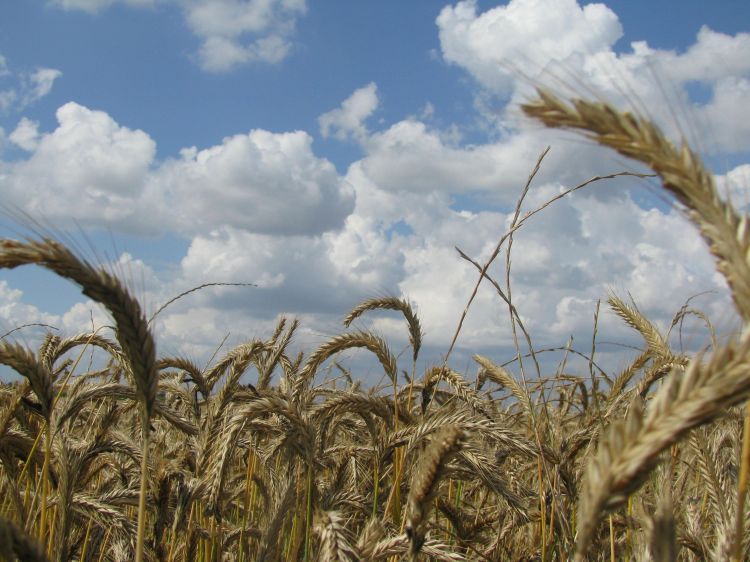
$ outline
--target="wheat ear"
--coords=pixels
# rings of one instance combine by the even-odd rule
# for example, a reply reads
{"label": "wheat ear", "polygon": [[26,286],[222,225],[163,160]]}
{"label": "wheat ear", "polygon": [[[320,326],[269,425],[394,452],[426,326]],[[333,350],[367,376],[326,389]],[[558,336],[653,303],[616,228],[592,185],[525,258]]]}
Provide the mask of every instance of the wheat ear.
{"label": "wheat ear", "polygon": [[396,360],[383,339],[370,333],[364,332],[345,333],[331,339],[316,350],[308,359],[299,376],[295,381],[295,394],[299,394],[306,384],[311,381],[320,365],[331,356],[344,350],[359,347],[366,348],[376,355],[391,381],[395,384],[397,373],[397,365]]}
{"label": "wheat ear", "polygon": [[422,342],[422,331],[420,322],[411,305],[408,301],[394,297],[385,297],[369,299],[364,301],[355,307],[347,316],[344,320],[344,324],[347,328],[357,318],[367,311],[380,309],[389,310],[399,310],[403,315],[407,322],[409,334],[409,338],[413,352],[413,361],[416,362]]}
{"label": "wheat ear", "polygon": [[158,381],[158,373],[155,362],[155,343],[146,319],[138,303],[116,277],[101,268],[97,268],[75,256],[68,248],[55,240],[47,239],[22,242],[5,239],[0,241],[0,268],[14,268],[22,265],[36,264],[78,284],[85,295],[102,304],[111,313],[116,325],[116,335],[125,356],[134,381],[142,413],[141,426],[143,437],[143,453],[141,471],[141,494],[139,508],[136,562],[142,562],[145,530],[147,466],[150,419],[155,403]]}
{"label": "wheat ear", "polygon": [[[689,218],[696,224],[716,259],[716,266],[726,279],[739,314],[746,323],[750,318],[750,233],[747,215],[739,213],[731,204],[720,197],[711,173],[704,167],[700,159],[684,142],[679,150],[650,121],[626,112],[621,112],[607,104],[576,99],[569,103],[542,89],[537,89],[538,99],[522,106],[523,112],[548,126],[581,131],[603,146],[611,148],[623,155],[643,162],[660,176],[664,188],[675,196],[687,209]],[[750,472],[750,403],[746,412],[737,511],[736,539],[734,558],[739,561],[743,533],[744,507]]]}
{"label": "wheat ear", "polygon": [[426,525],[433,500],[436,494],[439,481],[448,462],[461,448],[462,444],[466,437],[464,430],[459,425],[448,425],[437,431],[434,436],[432,442],[427,448],[419,460],[412,481],[407,502],[408,508],[408,514],[406,532],[410,540],[410,552],[413,559],[421,549],[425,539]]}
{"label": "wheat ear", "polygon": [[739,341],[718,349],[705,364],[700,356],[694,359],[681,376],[670,376],[654,398],[644,421],[633,406],[626,422],[615,422],[599,445],[599,451],[587,468],[585,491],[582,495],[579,512],[576,560],[582,560],[603,514],[619,505],[627,496],[638,488],[648,473],[657,463],[659,454],[682,437],[688,430],[710,421],[724,412],[726,408],[747,399],[750,394],[750,330],[746,330]]}

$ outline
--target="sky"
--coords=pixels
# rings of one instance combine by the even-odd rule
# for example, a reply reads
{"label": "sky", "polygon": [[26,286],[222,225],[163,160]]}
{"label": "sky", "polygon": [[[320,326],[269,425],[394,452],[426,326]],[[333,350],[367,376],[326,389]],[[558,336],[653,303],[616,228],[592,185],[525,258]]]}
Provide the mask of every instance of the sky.
{"label": "sky", "polygon": [[[207,288],[180,299],[158,315],[153,324],[159,355],[180,355],[205,365],[214,354],[249,339],[269,337],[281,316],[301,319],[296,345],[308,352],[343,330],[342,319],[363,299],[392,294],[410,300],[418,311],[426,337],[418,372],[438,362],[446,351],[478,276],[456,250],[485,261],[509,226],[518,197],[541,151],[551,146],[522,206],[525,212],[597,174],[644,170],[569,133],[548,130],[524,118],[518,108],[540,84],[560,93],[592,95],[651,117],[673,138],[686,137],[702,155],[728,197],[744,208],[750,175],[750,6],[746,1],[613,1],[587,4],[576,0],[316,2],[301,0],[37,0],[0,3],[0,191],[4,211],[0,236],[20,237],[36,230],[71,242],[82,256],[120,273],[150,315],[175,295],[204,283],[248,283],[256,286]],[[589,354],[597,302],[602,300],[595,360],[611,372],[623,367],[641,341],[605,307],[608,291],[633,298],[641,310],[664,330],[686,301],[727,331],[736,324],[726,287],[696,231],[653,180],[619,179],[596,183],[544,209],[516,233],[511,254],[512,298],[537,348],[572,347]],[[36,268],[0,272],[0,334],[25,324],[47,324],[63,337],[110,323],[105,314],[70,284]],[[507,308],[490,284],[483,283],[470,309],[450,364],[463,373],[476,373],[473,352],[506,362],[515,355]],[[367,314],[356,327],[383,335],[397,355],[409,346],[405,323],[396,313]],[[710,341],[702,319],[687,318],[682,339],[674,328],[673,344],[695,351]],[[34,348],[46,329],[31,325],[9,336]],[[503,253],[488,272],[504,286],[506,258]],[[544,354],[544,369],[553,372],[563,353]],[[378,368],[361,363],[361,377],[377,381]]]}

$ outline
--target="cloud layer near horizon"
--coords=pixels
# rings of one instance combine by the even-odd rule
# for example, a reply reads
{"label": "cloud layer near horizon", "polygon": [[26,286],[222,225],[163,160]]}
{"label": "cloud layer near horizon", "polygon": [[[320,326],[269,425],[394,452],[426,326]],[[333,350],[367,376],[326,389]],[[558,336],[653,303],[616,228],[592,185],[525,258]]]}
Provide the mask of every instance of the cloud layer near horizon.
{"label": "cloud layer near horizon", "polygon": [[[381,102],[377,83],[366,84],[319,117],[320,135],[355,144],[363,154],[341,172],[315,150],[313,131],[238,131],[212,147],[185,146],[176,157],[156,161],[157,138],[117,122],[105,111],[70,102],[57,109],[57,127],[44,133],[35,122],[22,118],[6,140],[27,152],[26,157],[0,163],[0,176],[7,203],[61,227],[73,220],[88,227],[155,235],[170,232],[188,241],[188,250],[168,273],[129,258],[127,271],[138,271],[149,303],[160,303],[183,290],[207,282],[251,282],[258,288],[207,290],[164,311],[157,326],[160,340],[169,351],[203,357],[228,334],[266,335],[279,314],[299,314],[307,325],[306,337],[315,342],[340,331],[337,321],[360,300],[386,291],[406,296],[417,305],[429,344],[445,350],[478,275],[474,267],[457,256],[456,246],[476,260],[485,260],[510,224],[514,204],[538,155],[550,141],[554,145],[524,205],[527,211],[595,174],[620,171],[626,165],[587,144],[565,142],[566,137],[520,120],[514,104],[498,115],[482,115],[482,101],[490,97],[517,100],[529,93],[529,84],[502,64],[521,49],[538,73],[528,78],[544,83],[550,69],[581,77],[609,99],[625,102],[611,85],[615,76],[658,116],[667,102],[655,84],[643,78],[652,65],[668,68],[681,104],[695,117],[694,133],[712,130],[701,149],[732,153],[750,150],[750,127],[731,116],[750,103],[749,34],[728,36],[703,28],[687,52],[658,51],[638,42],[625,54],[611,50],[623,31],[615,13],[599,3],[581,7],[574,1],[517,0],[480,14],[474,1],[445,7],[436,20],[444,62],[461,67],[474,81],[478,112],[491,132],[483,142],[465,143],[459,127],[436,127],[428,114],[376,126],[369,122]],[[588,342],[597,299],[605,299],[609,288],[631,293],[646,314],[665,325],[689,297],[710,290],[696,305],[718,320],[732,319],[726,290],[699,236],[678,210],[640,205],[644,183],[619,180],[589,188],[552,205],[517,233],[512,256],[513,300],[538,345],[563,345],[570,335]],[[467,349],[509,349],[510,333],[501,299],[488,284],[480,289],[459,343]],[[227,12],[212,12],[208,2],[195,2],[185,9],[193,31],[208,44],[213,38],[246,48],[238,43],[245,32],[273,29],[277,11],[227,25],[239,2],[218,2]],[[51,315],[24,302],[22,293],[1,282],[0,315],[9,327],[32,320],[83,329],[91,322],[79,303],[65,315]],[[737,201],[748,178],[745,164],[718,178]],[[213,57],[200,54],[208,70],[227,69],[251,55]],[[703,105],[691,104],[686,86],[700,79],[713,93]],[[396,320],[378,316],[374,327],[407,341]],[[114,1],[63,0],[65,7],[94,10]],[[273,9],[296,17],[304,12],[304,2],[285,2]],[[603,315],[602,324],[615,338],[628,333],[614,318]],[[489,273],[502,284],[505,276],[503,256]],[[552,45],[549,26],[560,27]],[[667,119],[661,125],[674,132],[676,124]]]}

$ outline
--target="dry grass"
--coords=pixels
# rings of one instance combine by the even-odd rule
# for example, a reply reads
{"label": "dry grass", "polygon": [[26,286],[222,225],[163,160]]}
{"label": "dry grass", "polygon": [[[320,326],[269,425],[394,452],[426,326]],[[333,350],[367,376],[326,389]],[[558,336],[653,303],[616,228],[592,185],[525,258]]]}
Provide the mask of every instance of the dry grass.
{"label": "dry grass", "polygon": [[[589,368],[586,373],[544,373],[530,350],[538,376],[530,377],[477,355],[476,379],[440,365],[415,373],[423,338],[419,318],[408,301],[390,296],[366,300],[346,316],[345,327],[376,309],[401,313],[412,345],[409,369],[401,369],[385,338],[363,330],[345,331],[306,355],[287,355],[299,322],[282,319],[269,339],[245,342],[203,369],[182,357],[157,357],[154,339],[139,304],[113,274],[84,262],[54,240],[0,241],[0,268],[37,264],[77,283],[86,295],[102,303],[114,318],[116,342],[92,333],[65,339],[50,334],[35,351],[0,337],[0,361],[20,373],[22,382],[0,387],[0,558],[30,560],[215,562],[269,560],[371,561],[380,560],[702,560],[749,559],[744,500],[750,445],[743,451],[743,414],[736,408],[750,396],[750,329],[721,345],[691,358],[671,348],[669,339],[631,303],[609,294],[608,306],[644,339],[642,352],[619,374]],[[719,197],[710,175],[689,148],[676,149],[651,123],[600,103],[561,100],[544,91],[523,109],[549,126],[578,129],[598,142],[649,165],[701,231],[729,285],[740,317],[750,316],[747,217]],[[387,390],[367,390],[347,372],[348,382],[321,381],[324,364],[355,346],[374,354],[390,384]],[[522,194],[510,231],[502,237],[489,261],[482,265],[461,253],[479,272],[462,320],[480,283],[489,280],[507,306],[514,327],[532,344],[513,302],[508,277],[504,288],[488,274],[489,264],[506,248],[506,269],[513,235],[543,207],[521,216],[521,204],[543,155]],[[105,367],[87,373],[73,357],[93,345],[109,356]],[[603,178],[592,178],[567,193]]]}

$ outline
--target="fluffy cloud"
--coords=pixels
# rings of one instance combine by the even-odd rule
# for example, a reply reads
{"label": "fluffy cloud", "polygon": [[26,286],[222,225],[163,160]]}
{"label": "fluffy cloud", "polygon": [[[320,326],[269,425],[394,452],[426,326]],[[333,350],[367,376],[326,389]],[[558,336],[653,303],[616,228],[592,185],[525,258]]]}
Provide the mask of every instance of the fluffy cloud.
{"label": "fluffy cloud", "polygon": [[506,142],[467,146],[460,146],[436,130],[432,130],[423,122],[413,119],[398,122],[384,131],[372,134],[364,143],[367,153],[366,157],[357,164],[382,189],[390,191],[413,191],[422,192],[439,191],[456,193],[479,190],[496,190],[501,189],[528,173],[529,162],[533,162],[542,147],[542,141],[532,136],[514,136]]}
{"label": "fluffy cloud", "polygon": [[341,227],[354,206],[354,191],[327,160],[316,157],[312,150],[312,137],[304,132],[279,133],[257,130],[227,138],[219,145],[201,150],[195,148],[183,149],[180,158],[159,164],[154,161],[156,145],[147,133],[119,125],[108,114],[70,102],[57,111],[58,126],[54,131],[40,135],[35,123],[23,118],[10,137],[10,141],[32,153],[28,159],[2,165],[0,185],[9,201],[33,215],[65,225],[72,220],[92,226],[115,227],[128,231],[157,233],[171,228],[187,236],[208,232],[220,226],[229,226],[250,232],[280,235],[318,234]]}
{"label": "fluffy cloud", "polygon": [[603,4],[589,4],[581,8],[575,0],[513,0],[504,6],[498,6],[478,16],[476,0],[468,0],[443,8],[437,19],[443,56],[445,60],[466,68],[478,82],[488,89],[505,94],[513,90],[519,72],[523,71],[533,77],[552,61],[578,67],[577,59],[610,49],[623,33],[616,15]]}
{"label": "fluffy cloud", "polygon": [[4,113],[8,112],[15,102],[17,98],[17,94],[15,90],[8,89],[0,91],[0,112]]}
{"label": "fluffy cloud", "polygon": [[219,225],[226,225],[251,232],[273,234],[293,234],[316,233],[339,227],[354,207],[354,192],[339,176],[331,163],[314,155],[311,148],[312,139],[307,133],[299,132],[277,134],[255,129],[249,133],[226,138],[221,145],[202,150],[188,149],[183,151],[181,159],[166,163],[154,177],[152,189],[166,195],[170,202],[171,218],[184,233],[205,232]]}
{"label": "fluffy cloud", "polygon": [[0,280],[0,335],[14,328],[27,324],[38,323],[50,325],[54,326],[58,324],[60,319],[58,316],[46,313],[40,310],[35,306],[27,304],[23,302],[23,292],[17,289],[11,288],[5,280]]}
{"label": "fluffy cloud", "polygon": [[305,0],[186,0],[183,5],[187,22],[191,29],[203,42],[199,52],[199,57],[202,67],[209,71],[220,72],[227,71],[239,65],[250,62],[277,63],[286,57],[291,47],[289,39],[294,29],[296,18],[306,12]]}
{"label": "fluffy cloud", "polygon": [[344,140],[351,136],[358,140],[365,139],[367,132],[364,122],[377,109],[379,102],[376,83],[371,83],[366,86],[355,90],[338,108],[323,114],[318,119],[322,136],[326,138],[332,133],[337,139]]}
{"label": "fluffy cloud", "polygon": [[[486,259],[509,224],[508,212],[458,210],[450,203],[461,190],[487,192],[502,185],[504,206],[515,200],[536,158],[540,140],[534,131],[524,131],[495,143],[464,147],[415,119],[407,119],[379,132],[361,134],[365,157],[350,166],[345,180],[356,192],[355,206],[340,229],[315,236],[276,236],[227,227],[195,237],[181,265],[183,284],[196,284],[207,281],[254,282],[260,286],[249,290],[229,290],[215,299],[200,300],[193,311],[179,311],[179,322],[165,315],[165,335],[177,347],[197,352],[203,344],[191,339],[190,323],[219,337],[222,325],[209,303],[227,312],[221,318],[251,332],[267,328],[278,313],[305,313],[315,330],[330,334],[341,330],[333,321],[359,300],[385,291],[405,295],[417,306],[433,353],[445,352],[478,274],[475,268],[457,256],[455,245],[480,261]],[[677,211],[641,208],[633,200],[631,187],[612,181],[555,203],[517,233],[512,258],[513,299],[538,346],[562,345],[571,334],[578,341],[589,341],[596,301],[605,299],[609,290],[632,294],[648,316],[666,328],[673,314],[688,298],[703,291],[714,291],[719,296],[705,297],[700,308],[721,319],[733,318],[725,287],[698,233]],[[470,350],[492,349],[511,354],[507,308],[491,286],[485,283],[471,309],[458,342]],[[600,338],[641,343],[605,306],[600,318]],[[563,185],[545,180],[541,173],[528,196],[525,209],[536,208],[561,191]],[[406,345],[404,330],[392,331],[399,320],[374,317],[373,326],[396,338],[394,345]],[[502,254],[490,272],[501,284],[505,274]],[[562,151],[561,161],[551,162],[556,169],[569,165],[570,152]],[[574,173],[585,180],[587,164],[578,160]],[[697,346],[705,343],[705,334],[694,341]]]}
{"label": "fluffy cloud", "polygon": [[700,109],[698,113],[699,119],[698,124],[704,124],[699,130],[702,138],[707,139],[698,146],[714,151],[739,152],[750,150],[750,123],[747,119],[739,118],[750,106],[750,80],[746,78],[728,77],[718,80],[714,87],[713,96],[710,102]]}
{"label": "fluffy cloud", "polygon": [[24,121],[14,133],[16,143],[34,151],[29,159],[5,165],[5,173],[0,181],[9,200],[33,215],[65,223],[71,219],[83,221],[89,224],[141,228],[153,231],[142,214],[145,207],[141,203],[145,181],[155,153],[155,143],[146,133],[120,126],[107,114],[71,102],[59,108],[56,115],[59,125],[54,131],[37,137],[33,124]]}
{"label": "fluffy cloud", "polygon": [[[328,234],[322,237],[296,236],[280,237],[250,233],[228,228],[194,238],[182,263],[182,275],[193,284],[209,281],[255,283],[258,289],[229,291],[228,302],[231,308],[238,306],[231,295],[241,295],[242,304],[262,316],[274,315],[280,312],[341,313],[361,296],[381,288],[392,288],[402,275],[398,254],[390,251],[388,240],[376,232],[357,232],[357,224],[348,224],[344,231]],[[360,242],[367,252],[356,256],[342,251],[342,247],[350,249],[350,243],[356,247],[356,235],[366,234],[369,238]]]}
{"label": "fluffy cloud", "polygon": [[[202,41],[197,56],[200,65],[206,70],[212,72],[225,72],[243,64],[258,62],[275,64],[285,59],[292,47],[291,41],[297,18],[306,12],[306,0],[176,0],[189,28]],[[54,0],[55,4],[66,10],[81,10],[92,14],[116,4],[123,4],[135,7],[149,7],[156,4],[156,0]]]}
{"label": "fluffy cloud", "polygon": [[[508,4],[478,13],[475,0],[467,0],[444,8],[437,19],[443,59],[465,69],[487,93],[519,101],[528,97],[532,85],[542,85],[572,96],[588,95],[592,91],[614,104],[632,108],[657,120],[670,136],[680,137],[687,130],[703,150],[741,152],[750,149],[750,136],[746,123],[736,117],[749,102],[748,85],[750,62],[745,54],[750,48],[750,34],[742,33],[732,36],[701,28],[693,45],[683,52],[653,49],[644,41],[631,42],[631,52],[615,53],[612,48],[623,32],[616,15],[603,4],[588,4],[582,7],[574,0],[512,0]],[[712,96],[705,106],[691,103],[688,85],[697,81],[709,86]],[[504,119],[513,122],[515,115],[505,112]]]}
{"label": "fluffy cloud", "polygon": [[744,55],[750,48],[750,33],[738,33],[735,37],[714,31],[703,25],[697,35],[696,42],[692,45],[682,54],[678,54],[672,51],[654,51],[664,63],[659,68],[675,81],[684,82],[693,80],[706,82],[719,80],[723,78],[747,74],[750,70],[750,60]]}
{"label": "fluffy cloud", "polygon": [[744,164],[736,167],[725,174],[716,177],[717,184],[722,194],[732,202],[736,206],[747,210],[750,203],[750,164]]}
{"label": "fluffy cloud", "polygon": [[[538,346],[561,345],[571,334],[578,340],[590,338],[596,300],[605,299],[609,290],[631,293],[650,318],[666,326],[684,300],[703,291],[715,291],[722,296],[702,300],[709,313],[726,320],[731,309],[723,282],[715,273],[710,255],[693,227],[677,213],[640,209],[626,194],[614,201],[603,202],[590,195],[556,202],[517,233],[512,254],[513,300]],[[398,288],[420,306],[422,322],[433,344],[447,345],[477,277],[476,269],[458,258],[453,248],[454,244],[482,263],[507,226],[508,215],[497,213],[475,213],[463,212],[444,217],[441,228],[405,250],[405,275]],[[460,341],[470,348],[490,346],[502,348],[510,344],[507,308],[491,286],[485,283],[471,309]],[[629,336],[627,327],[605,313],[603,338],[616,340]],[[489,272],[503,286],[505,277],[504,257],[502,253]],[[546,197],[557,191],[555,185],[539,189]],[[476,238],[484,243],[477,249]]]}

